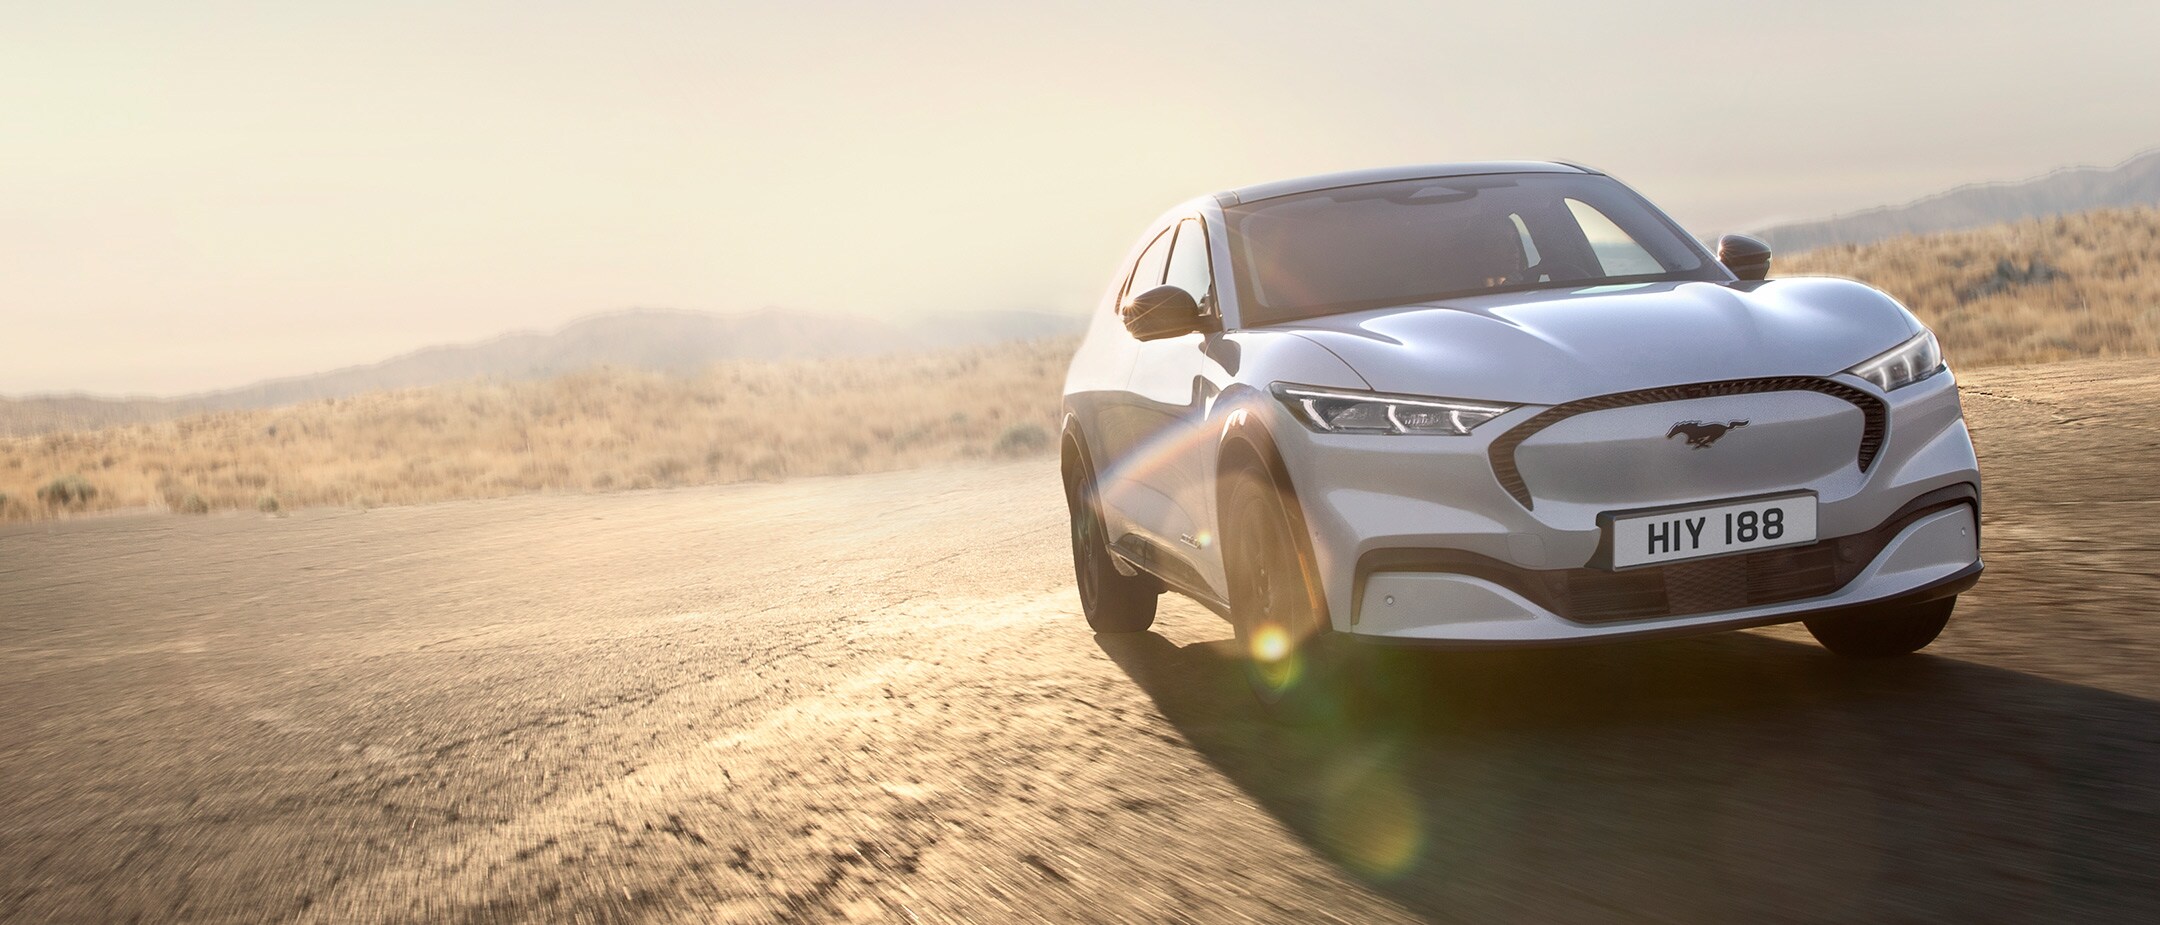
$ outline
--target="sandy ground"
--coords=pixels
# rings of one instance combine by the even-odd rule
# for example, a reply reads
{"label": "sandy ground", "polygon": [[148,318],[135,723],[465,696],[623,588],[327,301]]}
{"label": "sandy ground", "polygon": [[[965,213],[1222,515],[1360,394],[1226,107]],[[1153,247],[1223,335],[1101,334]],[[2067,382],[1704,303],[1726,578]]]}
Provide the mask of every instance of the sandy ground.
{"label": "sandy ground", "polygon": [[0,529],[0,921],[1100,921],[1105,922],[2160,921],[2160,577],[2160,361],[1976,371],[1964,390],[1986,467],[1986,577],[1927,655],[1883,664],[1833,660],[1794,628],[1545,653],[1418,656],[1395,712],[1355,728],[1286,732],[1249,710],[1218,617],[1173,597],[1153,634],[1095,638],[1078,617],[1051,461],[764,485],[259,516],[97,518]]}

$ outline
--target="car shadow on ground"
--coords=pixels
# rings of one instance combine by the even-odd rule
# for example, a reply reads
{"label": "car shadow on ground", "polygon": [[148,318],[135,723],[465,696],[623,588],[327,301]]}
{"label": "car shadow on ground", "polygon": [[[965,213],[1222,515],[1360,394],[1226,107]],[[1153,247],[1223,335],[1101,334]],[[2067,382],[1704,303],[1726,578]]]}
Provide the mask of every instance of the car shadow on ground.
{"label": "car shadow on ground", "polygon": [[1942,657],[1846,662],[1811,646],[1749,632],[1619,646],[1506,653],[1397,653],[1381,660],[1370,688],[1383,706],[1294,729],[1264,721],[1249,698],[1234,647],[1226,641],[1179,646],[1155,633],[1097,637],[1104,652],[1139,684],[1194,747],[1316,851],[1415,914],[1446,921],[2160,921],[2160,703]]}

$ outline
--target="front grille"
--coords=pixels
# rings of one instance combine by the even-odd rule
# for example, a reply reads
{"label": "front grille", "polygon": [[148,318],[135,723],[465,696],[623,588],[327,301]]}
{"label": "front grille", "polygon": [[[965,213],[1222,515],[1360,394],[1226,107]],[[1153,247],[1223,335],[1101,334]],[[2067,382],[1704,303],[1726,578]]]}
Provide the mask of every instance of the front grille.
{"label": "front grille", "polygon": [[1799,600],[1833,593],[1853,579],[1892,536],[1873,531],[1805,546],[1766,550],[1617,572],[1589,568],[1546,571],[1544,606],[1573,622],[1594,623],[1713,612]]}
{"label": "front grille", "polygon": [[1741,558],[1729,556],[1672,565],[1665,570],[1664,579],[1668,613],[1693,613],[1735,609],[1750,604],[1749,577],[1752,571]]}
{"label": "front grille", "polygon": [[1961,504],[1973,505],[1977,519],[1978,496],[1970,485],[1954,485],[1917,497],[1873,530],[1811,544],[1617,571],[1596,568],[1528,569],[1470,553],[1452,550],[1384,549],[1367,552],[1358,562],[1352,613],[1359,612],[1366,577],[1377,571],[1433,571],[1468,575],[1494,582],[1575,623],[1597,624],[1715,612],[1801,600],[1835,593],[1859,575],[1903,529],[1922,517]]}
{"label": "front grille", "polygon": [[[1791,600],[1828,593],[1840,587],[1873,557],[1873,552],[1858,545],[1818,544],[1814,546],[1768,551],[1747,557],[1747,583],[1751,603]],[[1841,553],[1848,556],[1866,555],[1866,559],[1854,559],[1848,569],[1838,568]]]}
{"label": "front grille", "polygon": [[1859,470],[1867,472],[1881,448],[1887,434],[1887,408],[1878,397],[1843,383],[1812,377],[1775,377],[1702,383],[1652,388],[1581,399],[1550,407],[1496,437],[1488,449],[1489,462],[1498,481],[1526,510],[1534,507],[1533,496],[1515,460],[1516,451],[1529,437],[1566,419],[1586,413],[1640,405],[1716,397],[1790,391],[1816,392],[1843,400],[1857,407],[1864,415],[1862,435],[1855,454]]}

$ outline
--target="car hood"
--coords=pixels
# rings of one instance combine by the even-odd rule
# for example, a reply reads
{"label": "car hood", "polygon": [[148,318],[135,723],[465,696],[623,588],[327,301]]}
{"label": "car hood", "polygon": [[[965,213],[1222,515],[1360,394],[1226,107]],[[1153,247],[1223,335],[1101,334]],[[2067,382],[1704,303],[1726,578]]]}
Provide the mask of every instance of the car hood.
{"label": "car hood", "polygon": [[1738,284],[1682,282],[1484,295],[1308,319],[1275,328],[1316,342],[1339,356],[1377,391],[1548,405],[1590,396],[1676,384],[1785,375],[1826,376],[1841,372],[1892,347],[1922,329],[1909,312],[1881,292],[1850,280],[1797,278]]}

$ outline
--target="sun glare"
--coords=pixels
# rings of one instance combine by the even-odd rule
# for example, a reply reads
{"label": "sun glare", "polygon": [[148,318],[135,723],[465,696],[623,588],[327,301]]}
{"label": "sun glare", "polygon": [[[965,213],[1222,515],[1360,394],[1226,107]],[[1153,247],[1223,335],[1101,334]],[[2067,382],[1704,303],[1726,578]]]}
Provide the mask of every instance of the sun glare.
{"label": "sun glare", "polygon": [[1288,634],[1279,626],[1269,625],[1261,629],[1253,635],[1251,646],[1253,657],[1260,661],[1270,663],[1279,662],[1290,654],[1291,646]]}

